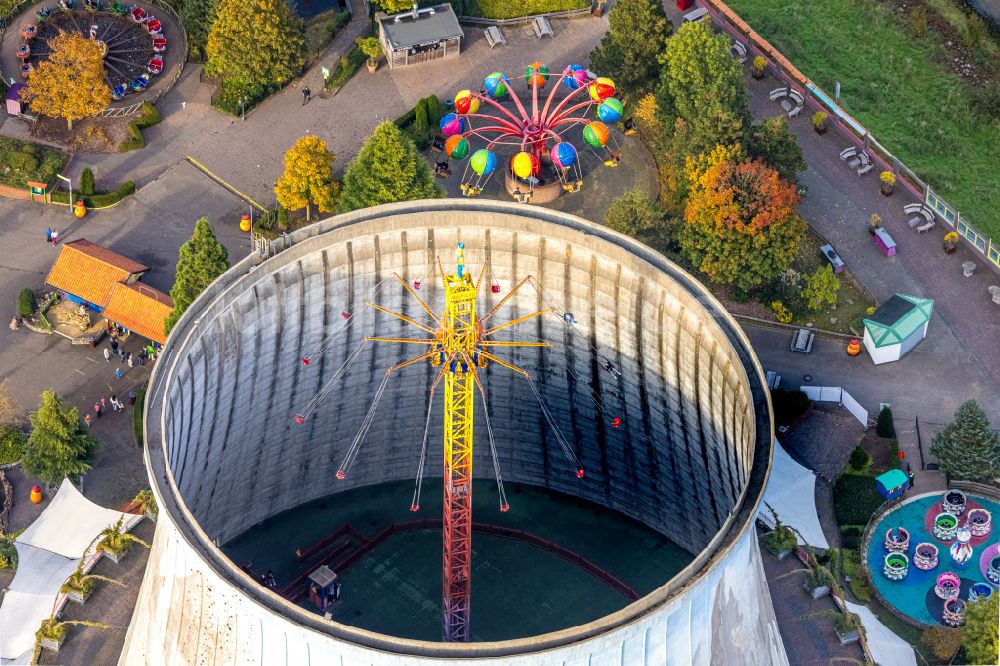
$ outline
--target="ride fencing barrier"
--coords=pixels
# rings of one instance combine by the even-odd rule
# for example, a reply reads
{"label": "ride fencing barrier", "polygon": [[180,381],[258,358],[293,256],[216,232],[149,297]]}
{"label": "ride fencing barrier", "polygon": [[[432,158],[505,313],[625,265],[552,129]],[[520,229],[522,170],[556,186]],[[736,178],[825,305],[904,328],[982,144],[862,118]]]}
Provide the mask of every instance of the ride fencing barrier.
{"label": "ride fencing barrier", "polygon": [[863,425],[866,431],[869,426],[869,413],[857,400],[841,387],[830,387],[800,386],[800,390],[811,400],[815,402],[835,402],[842,406]]}
{"label": "ride fencing barrier", "polygon": [[962,240],[986,258],[989,265],[1000,273],[1000,241],[994,240],[979,230],[956,209],[872,136],[870,131],[838,105],[832,97],[802,73],[770,43],[750,27],[739,15],[720,0],[705,0],[704,4],[714,24],[748,45],[748,61],[760,54],[779,79],[789,86],[796,84],[801,87],[805,103],[815,109],[828,112],[834,120],[833,127],[857,147],[866,150],[880,169],[890,171],[896,175],[899,182],[937,214],[947,225],[956,230]]}

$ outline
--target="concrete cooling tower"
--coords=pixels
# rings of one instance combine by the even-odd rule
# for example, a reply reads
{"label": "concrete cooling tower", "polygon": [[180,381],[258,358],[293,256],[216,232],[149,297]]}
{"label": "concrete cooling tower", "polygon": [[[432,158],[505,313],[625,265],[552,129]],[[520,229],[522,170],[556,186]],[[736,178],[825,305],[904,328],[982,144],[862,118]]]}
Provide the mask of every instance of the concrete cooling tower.
{"label": "concrete cooling tower", "polygon": [[[260,664],[266,666],[430,664],[592,665],[787,664],[766,583],[753,524],[770,468],[774,430],[761,368],[739,326],[695,279],[651,249],[600,225],[547,209],[504,202],[444,199],[394,204],[338,215],[273,242],[236,264],[199,297],[173,331],[149,384],[145,423],[147,465],[160,510],[152,551],[120,663],[130,665]],[[503,290],[483,289],[481,308],[490,309],[525,275],[533,279],[505,305],[504,321],[548,307],[555,311],[519,326],[524,335],[554,343],[550,349],[517,348],[511,359],[529,372],[554,422],[587,471],[578,479],[523,377],[492,364],[487,368],[488,406],[505,482],[527,484],[584,499],[635,519],[694,554],[691,563],[647,595],[596,621],[550,633],[496,642],[448,643],[407,639],[357,628],[291,603],[246,574],[219,547],[276,514],[345,490],[415,478],[432,373],[425,364],[401,370],[398,387],[389,389],[347,479],[334,478],[342,457],[361,426],[387,368],[415,355],[401,345],[367,345],[340,384],[301,424],[293,419],[368,335],[393,336],[403,329],[364,305],[368,299],[417,319],[421,310],[391,275],[422,283],[419,294],[438,306],[444,301],[435,261],[453,270],[456,242],[464,242],[466,263],[474,275],[488,261],[487,279]],[[492,462],[478,416],[474,475],[493,479]],[[614,402],[621,421],[613,430],[594,404]],[[432,451],[427,474],[441,477],[440,454]],[[308,366],[299,361],[306,350],[317,350]]]}

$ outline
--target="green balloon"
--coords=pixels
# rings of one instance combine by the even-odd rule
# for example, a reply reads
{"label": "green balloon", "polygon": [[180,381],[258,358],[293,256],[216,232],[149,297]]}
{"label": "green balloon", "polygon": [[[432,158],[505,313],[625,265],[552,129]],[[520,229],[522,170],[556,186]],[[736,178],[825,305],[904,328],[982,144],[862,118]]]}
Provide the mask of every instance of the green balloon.
{"label": "green balloon", "polygon": [[461,160],[469,154],[470,146],[469,142],[466,139],[462,138],[454,147],[450,155],[452,158]]}

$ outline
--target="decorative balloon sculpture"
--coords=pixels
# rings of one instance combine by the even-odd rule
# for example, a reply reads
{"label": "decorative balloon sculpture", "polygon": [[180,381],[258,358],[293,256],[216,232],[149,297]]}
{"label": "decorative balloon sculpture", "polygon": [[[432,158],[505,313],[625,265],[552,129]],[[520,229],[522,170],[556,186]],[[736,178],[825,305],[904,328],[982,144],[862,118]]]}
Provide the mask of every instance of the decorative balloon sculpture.
{"label": "decorative balloon sculpture", "polygon": [[[608,126],[622,119],[623,103],[614,97],[616,89],[612,79],[595,76],[577,63],[566,67],[543,101],[540,92],[549,82],[551,74],[548,66],[534,61],[524,69],[524,81],[531,93],[530,105],[523,104],[507,74],[494,72],[485,77],[481,91],[462,90],[454,98],[454,111],[441,118],[439,128],[445,137],[444,152],[449,158],[459,160],[469,157],[460,188],[467,197],[480,194],[500,163],[495,151],[499,147],[513,147],[515,152],[506,163],[507,174],[516,181],[515,197],[526,202],[535,186],[558,180],[565,191],[578,192],[582,184],[579,152],[571,141],[581,139],[609,167],[620,164],[621,152]],[[486,141],[485,147],[473,150],[470,143],[473,138]],[[570,132],[575,129],[582,133],[574,137]]]}

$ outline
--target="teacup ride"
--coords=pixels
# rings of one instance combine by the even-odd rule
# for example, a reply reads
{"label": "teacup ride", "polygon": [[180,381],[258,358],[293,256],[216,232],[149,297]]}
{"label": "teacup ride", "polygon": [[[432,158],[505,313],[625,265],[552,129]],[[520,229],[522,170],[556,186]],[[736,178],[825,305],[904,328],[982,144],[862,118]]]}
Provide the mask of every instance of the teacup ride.
{"label": "teacup ride", "polygon": [[960,527],[956,533],[956,539],[949,549],[952,561],[956,567],[964,569],[972,558],[973,554],[973,549],[969,542],[972,536],[970,530],[965,527]]}
{"label": "teacup ride", "polygon": [[958,526],[958,520],[955,514],[947,512],[942,512],[937,515],[934,520],[933,531],[934,536],[942,541],[948,542],[954,540],[956,537]]}
{"label": "teacup ride", "polygon": [[942,495],[942,511],[946,513],[950,513],[956,516],[960,516],[966,511],[967,498],[964,492],[956,489],[949,489]]}
{"label": "teacup ride", "polygon": [[956,597],[945,601],[942,614],[942,622],[948,626],[953,627],[960,627],[964,622],[964,616],[966,608],[966,602]]}
{"label": "teacup ride", "polygon": [[937,577],[934,591],[937,597],[945,600],[955,598],[959,595],[961,586],[959,576],[952,572],[944,572]]}
{"label": "teacup ride", "polygon": [[29,40],[35,37],[37,33],[37,25],[34,23],[27,23],[22,26],[21,33],[21,37],[26,40]]}
{"label": "teacup ride", "polygon": [[938,557],[939,551],[937,545],[927,542],[923,542],[916,545],[912,563],[919,569],[923,571],[929,571],[935,568],[938,564]]}
{"label": "teacup ride", "polygon": [[989,535],[991,531],[991,516],[990,512],[982,508],[974,508],[969,510],[966,519],[966,526],[974,537],[985,537]]}
{"label": "teacup ride", "polygon": [[884,557],[884,563],[883,572],[885,576],[891,580],[899,581],[906,577],[908,572],[909,560],[905,553],[895,552],[891,552]]}
{"label": "teacup ride", "polygon": [[902,527],[895,527],[887,530],[884,542],[884,546],[888,552],[892,552],[907,553],[909,546],[910,536],[908,530]]}
{"label": "teacup ride", "polygon": [[996,555],[991,558],[986,570],[986,579],[995,586],[1000,586],[1000,555]]}
{"label": "teacup ride", "polygon": [[988,598],[993,592],[993,588],[988,583],[978,582],[972,585],[969,590],[968,599],[970,602],[980,598]]}

